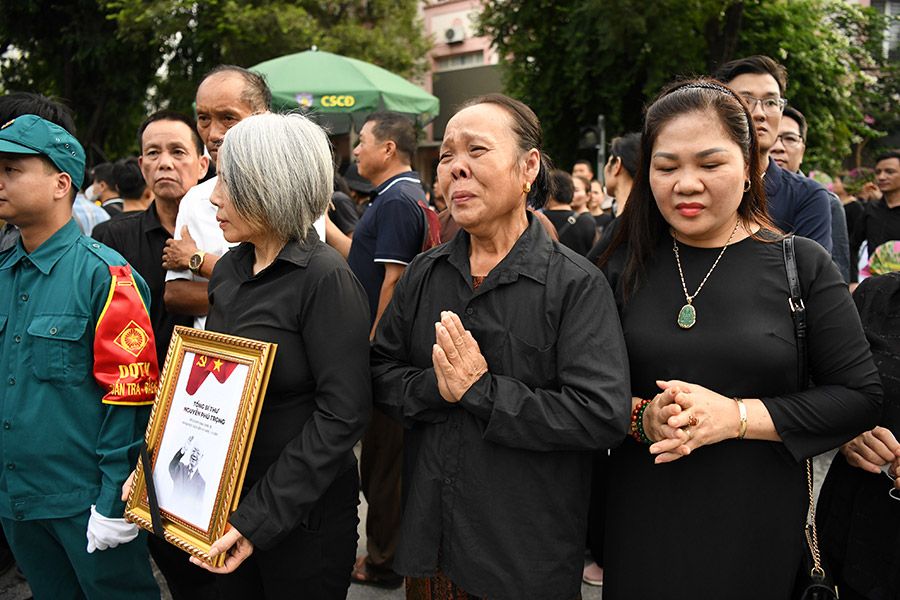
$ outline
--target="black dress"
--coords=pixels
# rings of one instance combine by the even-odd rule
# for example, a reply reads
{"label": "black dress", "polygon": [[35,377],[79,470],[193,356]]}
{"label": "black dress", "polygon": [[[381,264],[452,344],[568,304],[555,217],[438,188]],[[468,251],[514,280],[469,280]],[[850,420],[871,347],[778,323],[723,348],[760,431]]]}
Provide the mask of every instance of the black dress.
{"label": "black dress", "polygon": [[[678,328],[675,318],[685,302],[670,238],[664,238],[656,250],[642,286],[623,304],[620,280],[626,248],[621,249],[605,269],[617,296],[630,363],[633,395],[651,399],[658,391],[655,380],[677,379],[701,385],[726,396],[762,398],[784,443],[730,440],[698,449],[690,456],[665,465],[655,465],[647,447],[630,439],[612,452],[606,526],[604,599],[783,599],[789,597],[802,553],[802,530],[807,502],[804,459],[836,446],[873,425],[879,413],[881,387],[850,296],[827,252],[814,242],[797,237],[797,260],[808,316],[810,374],[819,387],[798,393],[795,338],[787,301],[788,293],[781,244],[745,239],[730,246],[695,300],[697,322],[689,331]],[[693,293],[721,250],[679,245],[687,288]]]}

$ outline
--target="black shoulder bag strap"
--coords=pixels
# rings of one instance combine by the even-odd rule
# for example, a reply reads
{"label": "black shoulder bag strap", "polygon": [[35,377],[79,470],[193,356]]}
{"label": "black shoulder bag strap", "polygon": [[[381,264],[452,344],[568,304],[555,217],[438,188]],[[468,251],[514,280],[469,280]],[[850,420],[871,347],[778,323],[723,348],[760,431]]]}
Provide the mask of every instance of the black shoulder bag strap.
{"label": "black shoulder bag strap", "polygon": [[806,389],[809,383],[808,376],[806,337],[806,320],[805,305],[803,301],[794,248],[794,235],[783,238],[783,245],[784,259],[790,296],[788,301],[794,325],[798,356],[798,379],[799,389]]}
{"label": "black shoulder bag strap", "polygon": [[[817,537],[813,488],[813,478],[812,459],[806,459],[807,485],[809,500],[805,529],[805,535],[809,553],[808,574],[804,572],[804,579],[800,582],[795,596],[803,600],[830,600],[838,597],[835,586],[828,578],[822,564]],[[806,321],[805,305],[803,301],[794,246],[794,235],[784,237],[783,244],[784,260],[790,295],[788,301],[794,325],[797,350],[798,389],[803,390],[809,388]]]}
{"label": "black shoulder bag strap", "polygon": [[140,450],[140,458],[142,463],[151,520],[153,530],[153,534],[163,539],[165,539],[154,482],[153,473],[153,469],[146,443],[142,443]]}

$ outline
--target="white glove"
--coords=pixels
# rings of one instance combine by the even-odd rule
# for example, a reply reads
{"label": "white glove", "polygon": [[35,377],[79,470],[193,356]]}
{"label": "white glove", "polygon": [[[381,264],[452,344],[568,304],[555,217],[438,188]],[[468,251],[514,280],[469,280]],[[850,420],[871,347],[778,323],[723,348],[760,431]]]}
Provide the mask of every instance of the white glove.
{"label": "white glove", "polygon": [[106,517],[97,512],[94,504],[92,506],[86,534],[87,538],[87,552],[92,553],[96,550],[105,550],[134,540],[140,534],[137,526],[128,522],[123,518],[112,518]]}

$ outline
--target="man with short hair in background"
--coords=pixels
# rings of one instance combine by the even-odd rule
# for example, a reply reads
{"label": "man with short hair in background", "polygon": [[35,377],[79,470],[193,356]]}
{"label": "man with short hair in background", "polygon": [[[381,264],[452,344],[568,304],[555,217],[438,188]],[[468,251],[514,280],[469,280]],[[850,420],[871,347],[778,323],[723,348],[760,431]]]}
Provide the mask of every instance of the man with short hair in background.
{"label": "man with short hair in background", "polygon": [[787,102],[784,96],[787,83],[787,70],[768,56],[756,55],[727,62],[716,70],[715,78],[729,85],[746,103],[757,134],[759,158],[759,167],[763,176],[770,216],[776,225],[783,231],[812,239],[831,252],[832,248],[830,204],[827,191],[817,182],[781,168],[770,156],[770,150],[775,145],[784,108]]}
{"label": "man with short hair in background", "polygon": [[851,249],[858,250],[864,241],[867,245],[868,255],[871,256],[879,246],[889,241],[900,240],[900,150],[890,150],[877,156],[874,171],[880,197],[863,203],[863,210],[857,221],[851,236]]}
{"label": "man with short hair in background", "polygon": [[573,177],[578,176],[586,178],[590,183],[595,177],[593,166],[589,160],[580,159],[574,163],[571,174]]}

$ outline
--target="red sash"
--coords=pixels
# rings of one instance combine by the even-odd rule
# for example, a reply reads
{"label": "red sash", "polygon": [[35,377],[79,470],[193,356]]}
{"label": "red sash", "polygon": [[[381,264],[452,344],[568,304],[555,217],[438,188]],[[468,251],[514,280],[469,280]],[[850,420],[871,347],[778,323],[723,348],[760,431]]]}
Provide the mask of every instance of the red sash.
{"label": "red sash", "polygon": [[105,391],[102,402],[107,404],[128,405],[144,405],[154,402],[158,384],[159,373],[153,333],[147,309],[144,304],[129,265],[119,266],[110,266],[111,284],[106,303],[97,323],[94,342],[94,377]]}

